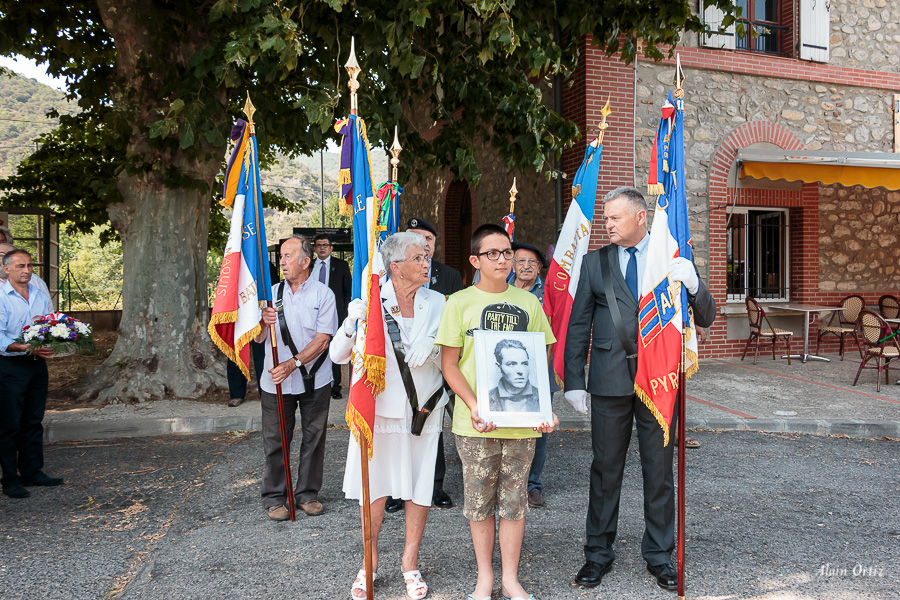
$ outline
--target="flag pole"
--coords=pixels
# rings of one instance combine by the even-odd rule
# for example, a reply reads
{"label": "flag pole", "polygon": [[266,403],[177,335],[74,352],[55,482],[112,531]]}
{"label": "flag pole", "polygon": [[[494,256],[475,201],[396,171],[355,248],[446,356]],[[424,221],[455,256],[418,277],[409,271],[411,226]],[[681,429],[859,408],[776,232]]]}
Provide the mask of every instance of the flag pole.
{"label": "flag pole", "polygon": [[[285,407],[281,384],[279,382],[276,386],[276,391],[280,436],[285,477],[285,492],[291,521],[295,521],[295,504],[292,486],[292,471],[290,465],[290,450],[287,443],[288,438],[286,424]],[[247,117],[250,137],[255,137],[255,128],[253,116],[256,110],[252,104],[248,91],[247,99],[243,110]],[[274,324],[269,326],[270,345],[273,358],[273,367],[279,365],[276,334]],[[263,269],[268,269],[268,261],[263,257],[268,255],[268,248],[264,254],[259,235],[257,238],[260,274],[264,273]],[[260,223],[259,207],[254,196],[253,202],[256,213],[256,222]],[[267,308],[273,308],[272,300],[267,300]],[[259,182],[256,182],[255,193],[259,193]],[[256,170],[254,169],[254,178]]]}
{"label": "flag pole", "polygon": [[[364,435],[356,435],[359,444],[363,502],[362,510],[364,553],[364,563],[366,575],[366,590],[367,600],[374,600],[373,545],[371,526],[371,509],[368,466],[369,457],[367,442]],[[355,39],[351,37],[351,44],[350,55],[347,62],[344,66],[350,77],[347,85],[350,91],[351,114],[358,116],[358,104],[357,91],[360,85],[357,79],[361,71],[355,53]]]}
{"label": "flag pole", "polygon": [[[679,600],[685,599],[684,584],[685,560],[685,461],[686,439],[685,425],[686,413],[685,407],[686,397],[685,385],[686,381],[686,361],[687,329],[682,325],[682,333],[681,356],[678,378],[678,387],[676,401],[678,408],[677,426],[678,444],[678,492],[677,521],[678,525],[677,536],[677,574],[678,578],[677,591]],[[675,89],[676,110],[683,109],[683,73],[681,68],[680,55],[676,55]],[[685,174],[680,174],[683,186],[685,179]],[[687,309],[682,301],[682,312]]]}

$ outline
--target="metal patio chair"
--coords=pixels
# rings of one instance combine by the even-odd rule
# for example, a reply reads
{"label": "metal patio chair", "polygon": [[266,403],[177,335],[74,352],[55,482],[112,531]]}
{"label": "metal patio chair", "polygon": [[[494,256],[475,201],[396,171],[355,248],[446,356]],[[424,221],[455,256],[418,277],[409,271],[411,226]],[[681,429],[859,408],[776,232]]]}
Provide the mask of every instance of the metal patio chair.
{"label": "metal patio chair", "polygon": [[857,323],[860,312],[865,308],[865,301],[863,297],[855,294],[846,297],[840,301],[840,310],[834,311],[826,324],[819,326],[816,347],[816,352],[818,356],[821,339],[826,335],[837,335],[840,340],[840,350],[841,360],[844,361],[845,337],[852,336],[856,343],[861,358],[863,358],[863,352],[857,332]]}
{"label": "metal patio chair", "polygon": [[[857,384],[860,374],[864,368],[877,369],[878,373],[876,380],[876,388],[880,393],[880,372],[885,371],[885,383],[889,382],[890,361],[900,358],[900,346],[893,330],[883,318],[875,312],[866,309],[860,312],[858,324],[865,350],[864,354],[853,385]],[[866,366],[872,359],[876,360],[874,366]]]}
{"label": "metal patio chair", "polygon": [[[900,318],[900,298],[893,295],[887,294],[880,297],[878,302],[879,312],[884,319],[895,319]],[[900,324],[890,323],[891,327],[896,331],[900,326]]]}
{"label": "metal patio chair", "polygon": [[752,343],[755,347],[754,365],[757,364],[760,342],[771,341],[773,361],[776,357],[776,344],[779,339],[784,339],[786,343],[788,364],[790,364],[791,340],[793,332],[773,327],[766,315],[765,311],[755,299],[747,297],[745,301],[748,313],[750,332],[741,360],[743,361]]}

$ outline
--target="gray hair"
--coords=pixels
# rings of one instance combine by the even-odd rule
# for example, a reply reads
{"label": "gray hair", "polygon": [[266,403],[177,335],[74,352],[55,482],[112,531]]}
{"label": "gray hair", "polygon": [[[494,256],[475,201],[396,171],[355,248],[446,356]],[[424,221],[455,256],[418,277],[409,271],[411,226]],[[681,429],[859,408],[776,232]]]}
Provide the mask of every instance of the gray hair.
{"label": "gray hair", "polygon": [[649,209],[647,203],[640,191],[633,187],[629,186],[623,186],[614,189],[607,193],[603,200],[604,204],[610,201],[622,198],[626,201],[629,212],[633,216],[642,210],[648,213]]}
{"label": "gray hair", "polygon": [[14,245],[14,241],[10,229],[6,227],[0,226],[0,232],[5,238],[5,243],[10,245]]}
{"label": "gray hair", "polygon": [[380,249],[386,272],[390,279],[390,264],[405,261],[407,252],[410,247],[417,247],[427,253],[427,245],[424,237],[420,234],[408,231],[396,233],[388,237],[382,244]]}
{"label": "gray hair", "polygon": [[25,254],[32,258],[33,258],[31,254],[27,251],[22,249],[15,248],[5,254],[2,259],[2,266],[9,266],[12,257],[18,254]]}
{"label": "gray hair", "polygon": [[315,261],[313,259],[314,255],[312,247],[307,238],[299,234],[293,234],[284,241],[292,239],[299,240],[302,254],[298,261],[298,265],[302,260],[302,258],[310,258],[310,263],[308,268],[310,271],[313,269]]}

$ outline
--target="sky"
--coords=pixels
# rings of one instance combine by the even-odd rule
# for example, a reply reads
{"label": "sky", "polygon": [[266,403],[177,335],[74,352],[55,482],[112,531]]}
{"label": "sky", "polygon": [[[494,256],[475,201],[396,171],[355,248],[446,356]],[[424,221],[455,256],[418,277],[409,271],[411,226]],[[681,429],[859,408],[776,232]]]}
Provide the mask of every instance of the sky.
{"label": "sky", "polygon": [[37,64],[32,60],[17,56],[15,58],[0,56],[0,66],[7,68],[24,76],[35,79],[42,84],[49,86],[62,91],[66,91],[65,80],[58,78],[53,78],[46,73],[46,66]]}

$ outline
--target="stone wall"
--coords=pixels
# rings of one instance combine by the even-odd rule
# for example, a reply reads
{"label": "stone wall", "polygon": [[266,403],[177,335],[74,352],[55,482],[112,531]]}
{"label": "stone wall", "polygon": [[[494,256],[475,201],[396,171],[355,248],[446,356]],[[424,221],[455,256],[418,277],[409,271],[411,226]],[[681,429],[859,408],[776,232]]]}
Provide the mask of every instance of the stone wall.
{"label": "stone wall", "polygon": [[900,3],[895,0],[831,0],[831,44],[829,64],[835,65],[897,73],[900,72],[900,15]]}
{"label": "stone wall", "polygon": [[900,289],[900,199],[900,192],[879,188],[867,189],[857,185],[849,189],[839,185],[820,185],[819,253],[819,291],[858,292]]}
{"label": "stone wall", "polygon": [[[810,150],[890,152],[892,148],[893,126],[891,107],[892,91],[848,86],[829,86],[808,82],[692,69],[686,72],[685,93],[685,143],[687,176],[686,187],[698,267],[703,271],[708,253],[708,210],[718,207],[709,207],[708,194],[709,163],[720,143],[737,127],[756,121],[779,123],[797,135]],[[639,187],[645,187],[649,167],[651,148],[660,117],[660,108],[666,91],[672,89],[673,66],[638,62],[636,73],[636,134],[635,138],[636,178]]]}

